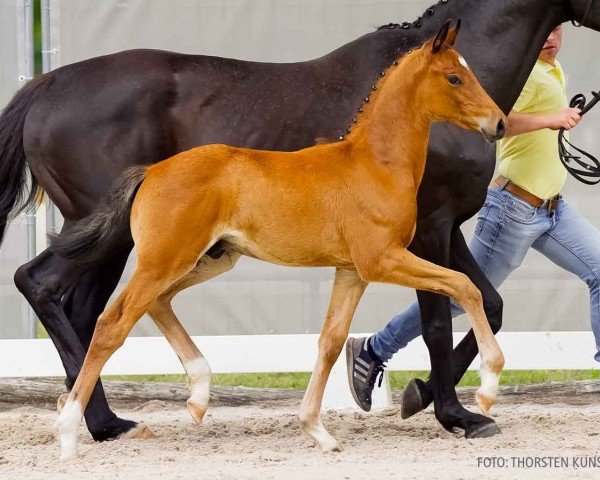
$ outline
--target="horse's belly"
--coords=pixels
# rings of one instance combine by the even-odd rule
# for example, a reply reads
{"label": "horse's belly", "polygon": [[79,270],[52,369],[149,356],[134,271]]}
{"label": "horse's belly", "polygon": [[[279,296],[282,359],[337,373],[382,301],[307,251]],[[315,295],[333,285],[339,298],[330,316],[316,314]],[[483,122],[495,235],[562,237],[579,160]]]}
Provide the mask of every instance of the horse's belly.
{"label": "horse's belly", "polygon": [[223,233],[222,238],[228,248],[241,254],[262,260],[267,262],[284,266],[324,267],[328,266],[335,267],[348,267],[352,265],[351,257],[341,242],[336,242],[323,236],[304,235],[300,232],[283,232],[279,231],[265,232],[255,232],[251,235],[244,231],[232,229]]}

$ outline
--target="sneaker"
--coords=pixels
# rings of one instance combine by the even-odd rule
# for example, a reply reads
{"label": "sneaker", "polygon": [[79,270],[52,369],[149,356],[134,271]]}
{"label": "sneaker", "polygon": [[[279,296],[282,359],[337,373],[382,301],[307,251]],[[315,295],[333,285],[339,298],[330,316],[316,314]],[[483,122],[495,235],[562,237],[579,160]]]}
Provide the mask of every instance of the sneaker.
{"label": "sneaker", "polygon": [[369,352],[368,343],[369,338],[348,338],[346,345],[346,354],[348,378],[350,389],[357,404],[365,411],[370,411],[372,406],[372,393],[376,382],[379,378],[378,386],[380,387],[382,383],[385,364]]}

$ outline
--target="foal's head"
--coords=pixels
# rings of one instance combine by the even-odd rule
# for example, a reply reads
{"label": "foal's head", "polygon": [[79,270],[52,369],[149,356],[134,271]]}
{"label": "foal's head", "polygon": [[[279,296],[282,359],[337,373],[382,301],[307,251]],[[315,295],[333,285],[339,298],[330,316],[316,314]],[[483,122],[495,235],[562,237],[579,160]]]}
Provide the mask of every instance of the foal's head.
{"label": "foal's head", "polygon": [[505,117],[503,113],[482,87],[464,59],[453,47],[460,28],[460,20],[455,28],[450,29],[450,20],[443,25],[436,38],[425,43],[419,53],[420,61],[424,63],[427,69],[425,77],[418,89],[420,103],[433,117],[435,121],[448,121],[466,129],[480,131],[488,141],[495,141],[501,139],[505,133]]}

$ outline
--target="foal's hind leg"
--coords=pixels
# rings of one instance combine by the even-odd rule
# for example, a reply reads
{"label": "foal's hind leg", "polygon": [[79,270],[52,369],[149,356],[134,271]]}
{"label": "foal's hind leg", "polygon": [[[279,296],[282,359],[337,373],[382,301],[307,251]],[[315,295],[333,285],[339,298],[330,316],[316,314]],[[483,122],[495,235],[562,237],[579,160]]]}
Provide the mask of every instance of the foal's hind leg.
{"label": "foal's hind leg", "polygon": [[[57,422],[61,451],[61,460],[77,456],[76,441],[76,430],[104,364],[117,349],[124,343],[125,339],[135,324],[163,292],[167,290],[174,282],[188,274],[195,266],[197,259],[193,257],[193,252],[188,252],[187,257],[173,253],[169,259],[156,255],[147,255],[148,261],[144,262],[138,251],[138,265],[131,280],[116,300],[100,316],[81,370]],[[171,251],[164,248],[156,248],[157,252]]]}
{"label": "foal's hind leg", "polygon": [[319,340],[319,351],[316,365],[311,376],[307,389],[300,408],[299,419],[302,431],[325,451],[341,451],[341,446],[335,438],[329,434],[323,425],[320,412],[325,387],[331,370],[347,338],[353,315],[367,285],[354,270],[343,270],[337,269],[335,281],[326,319]]}
{"label": "foal's hind leg", "polygon": [[205,358],[189,336],[174,313],[170,302],[177,293],[196,284],[204,282],[230,270],[234,267],[240,255],[235,253],[226,252],[219,259],[213,259],[205,255],[199,262],[195,269],[158,298],[149,310],[151,316],[178,356],[187,374],[191,397],[187,401],[188,410],[195,421],[200,424],[207,410],[209,398],[211,369]]}

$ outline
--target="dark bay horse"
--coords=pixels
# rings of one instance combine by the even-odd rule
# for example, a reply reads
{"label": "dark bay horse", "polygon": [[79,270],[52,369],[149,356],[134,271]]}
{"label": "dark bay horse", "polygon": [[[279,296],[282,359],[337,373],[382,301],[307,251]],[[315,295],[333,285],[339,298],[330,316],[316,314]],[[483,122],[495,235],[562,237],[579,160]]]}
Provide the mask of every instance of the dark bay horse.
{"label": "dark bay horse", "polygon": [[[77,430],[85,407],[106,362],[123,343],[143,314],[149,313],[174,350],[187,372],[191,395],[186,405],[195,421],[200,424],[208,408],[211,367],[180,323],[169,304],[178,292],[233,269],[241,254],[279,265],[336,268],[333,292],[319,341],[317,361],[298,413],[301,430],[324,451],[341,451],[341,444],[326,430],[321,419],[321,404],[329,374],[346,340],[355,310],[369,282],[384,282],[448,295],[465,308],[475,333],[481,358],[481,385],[475,399],[484,413],[495,403],[504,359],[485,315],[481,293],[466,275],[434,264],[407,251],[416,229],[418,188],[424,174],[431,123],[445,121],[482,134],[492,142],[505,134],[505,116],[482,88],[463,57],[453,48],[461,23],[451,30],[449,20],[433,39],[402,57],[383,73],[371,98],[344,141],[325,143],[293,152],[267,151],[221,145],[204,145],[178,154],[154,165],[128,168],[111,193],[88,218],[53,242],[53,250],[66,258],[81,258],[105,244],[112,244],[111,231],[129,217],[137,258],[135,272],[117,299],[100,315],[82,368],[57,422],[63,460],[77,456]],[[215,260],[206,254],[218,242],[224,253]]]}
{"label": "dark bay horse", "polygon": [[[126,167],[158,161],[198,145],[218,143],[264,149],[290,151],[313,145],[317,137],[342,137],[380,75],[397,56],[433,36],[447,18],[461,18],[467,22],[457,45],[492,98],[506,114],[515,102],[550,31],[563,21],[576,20],[600,31],[600,3],[587,0],[450,0],[440,2],[412,24],[389,24],[315,60],[290,64],[268,64],[146,50],[127,51],[66,66],[32,81],[17,93],[0,118],[0,222],[4,227],[10,211],[16,209],[26,183],[27,169],[63,213],[66,231],[91,212]],[[419,194],[417,231],[410,250],[422,258],[466,273],[482,291],[486,312],[494,332],[501,327],[502,301],[475,263],[459,228],[464,221],[474,215],[482,205],[495,165],[494,151],[479,136],[444,124],[433,127],[427,167]],[[62,259],[48,249],[16,272],[15,281],[36,312],[56,346],[67,373],[67,386],[72,386],[82,364],[97,319],[120,277],[132,244],[126,223],[115,244],[92,264],[84,266]],[[463,428],[468,436],[488,435],[498,431],[491,419],[467,411],[458,402],[454,387],[477,354],[476,342],[471,331],[452,354],[452,330],[449,301],[444,297],[419,291],[424,339],[430,351],[432,371],[429,382],[419,384],[413,412],[434,401],[437,418],[446,429]],[[136,423],[117,418],[109,408],[99,382],[85,413],[86,424],[96,441],[136,432]]]}

